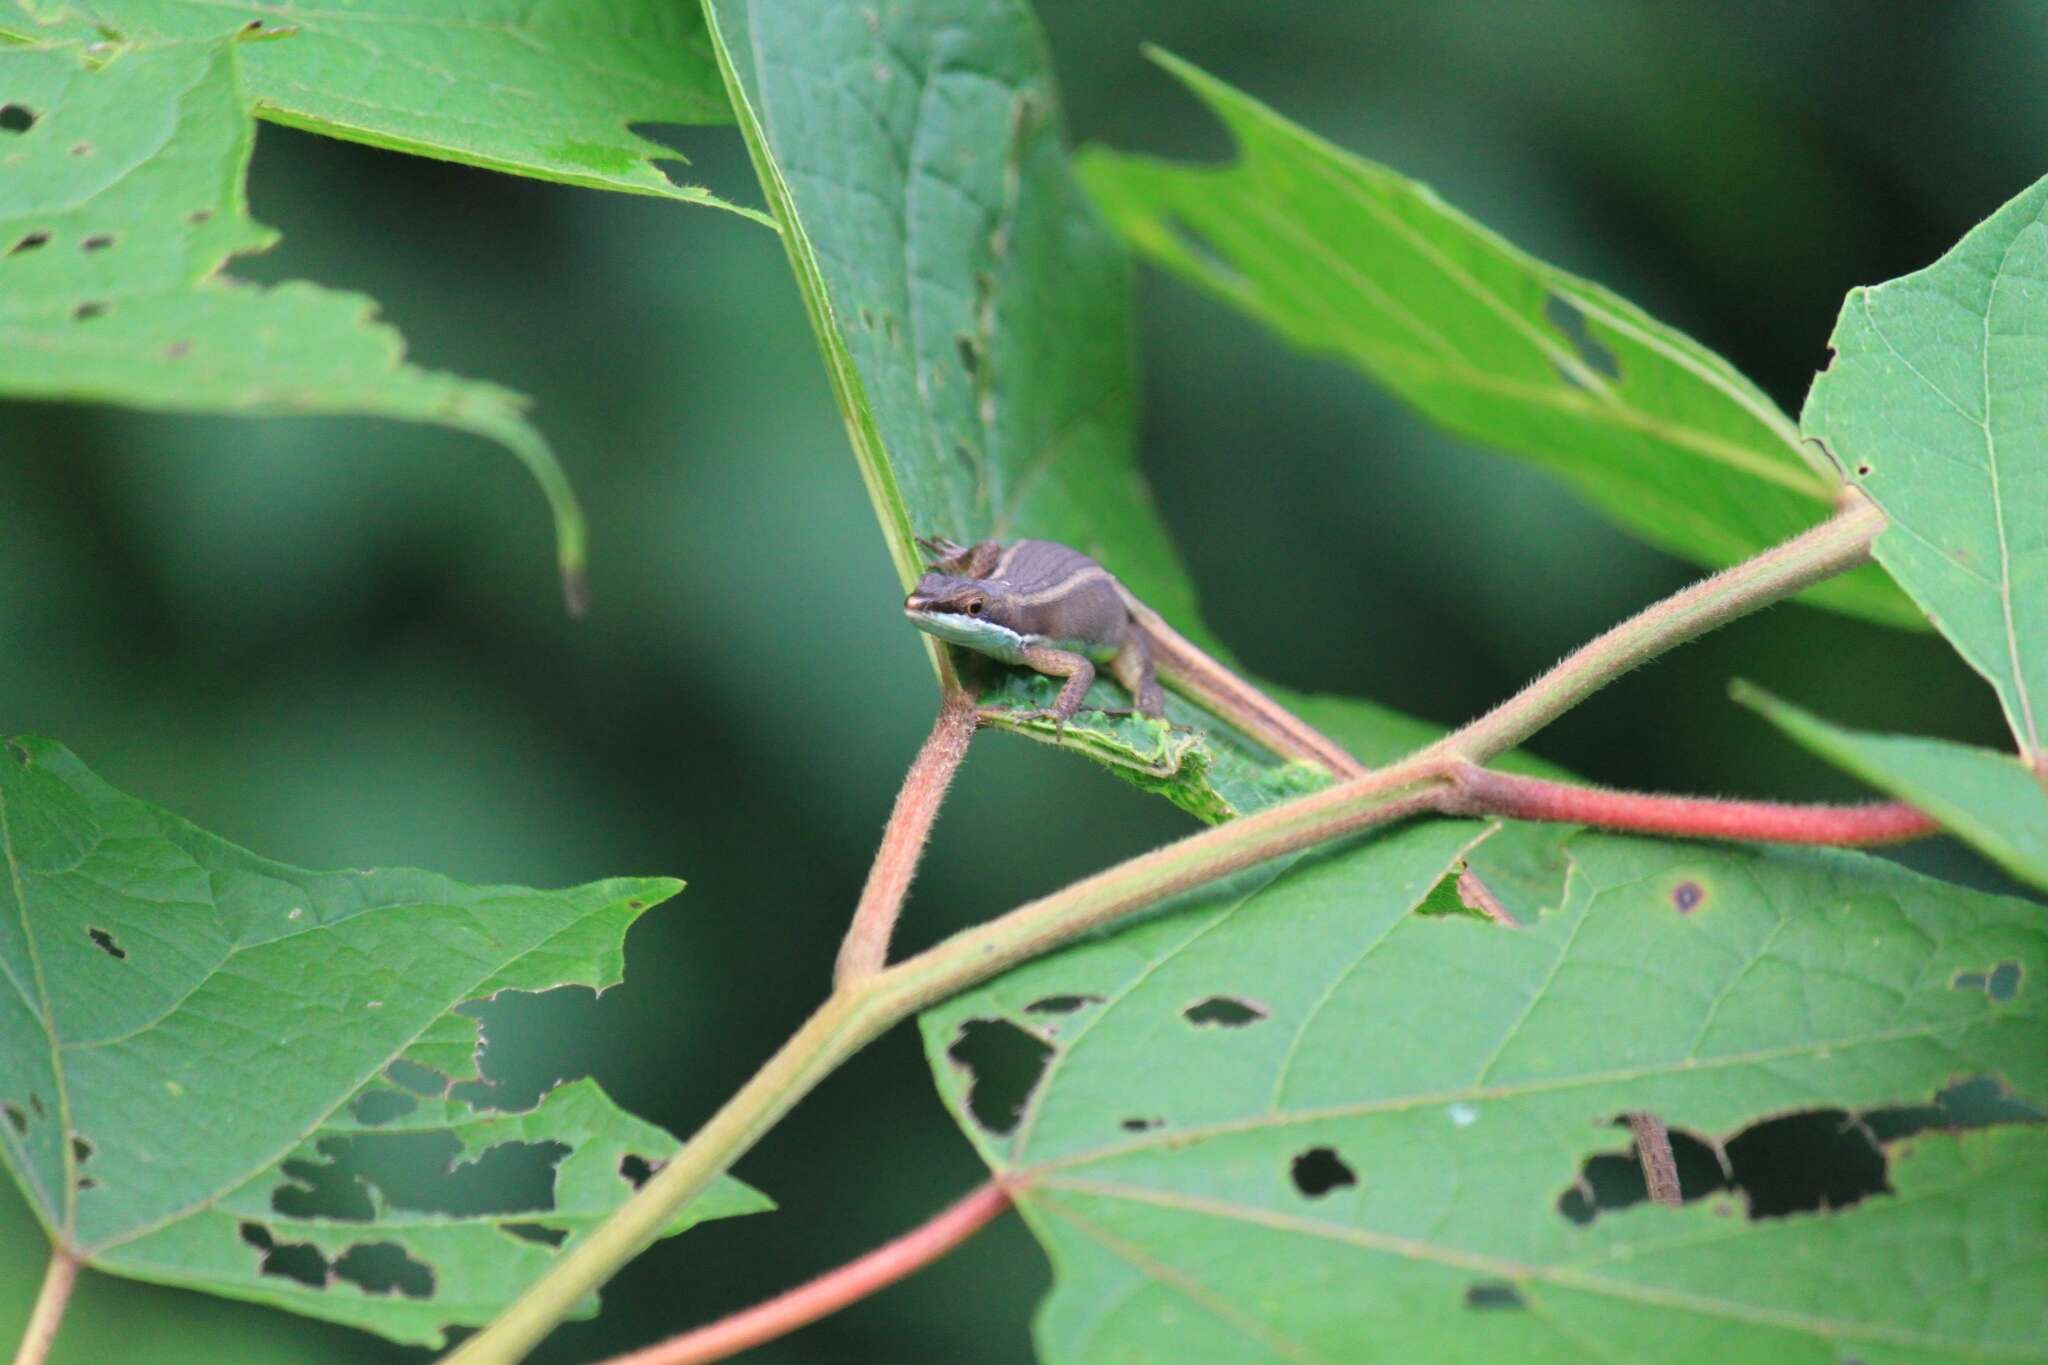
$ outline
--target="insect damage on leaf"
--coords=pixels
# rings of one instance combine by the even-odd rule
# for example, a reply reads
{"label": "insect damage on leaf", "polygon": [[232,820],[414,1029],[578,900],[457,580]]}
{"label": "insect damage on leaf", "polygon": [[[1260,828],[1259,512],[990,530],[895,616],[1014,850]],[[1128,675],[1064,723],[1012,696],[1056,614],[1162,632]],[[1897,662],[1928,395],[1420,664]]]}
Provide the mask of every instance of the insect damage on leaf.
{"label": "insect damage on leaf", "polygon": [[1268,1017],[1269,1010],[1255,1003],[1239,997],[1213,995],[1191,1004],[1182,1011],[1182,1017],[1190,1024],[1198,1028],[1241,1028]]}
{"label": "insect damage on leaf", "polygon": [[1982,990],[1992,1001],[2003,1002],[2013,999],[2019,992],[2023,978],[2023,970],[2019,962],[2007,960],[1986,971],[1970,971],[1958,973],[1952,983],[1953,988],[1959,990]]}
{"label": "insect damage on leaf", "polygon": [[1316,1146],[1303,1151],[1293,1158],[1289,1166],[1289,1174],[1294,1186],[1303,1197],[1319,1200],[1337,1189],[1357,1186],[1358,1178],[1355,1170],[1332,1146]]}
{"label": "insect damage on leaf", "polygon": [[946,1055],[967,1077],[967,1105],[976,1122],[992,1136],[1005,1137],[1015,1129],[1025,1106],[1054,1054],[1051,1043],[1008,1019],[977,1019],[965,1021]]}
{"label": "insect damage on leaf", "polygon": [[[1927,1105],[1891,1106],[1852,1113],[1833,1107],[1771,1115],[1720,1140],[1674,1129],[1669,1131],[1685,1203],[1693,1203],[1712,1195],[1741,1195],[1748,1219],[1756,1220],[1845,1209],[1872,1197],[1893,1194],[1889,1167],[1911,1137],[1929,1130],[1957,1132],[2017,1123],[2039,1123],[2048,1115],[2016,1097],[1995,1077],[1978,1077],[1944,1088]],[[1633,1152],[1591,1156],[1556,1204],[1560,1214],[1577,1225],[1649,1201],[1641,1165]]]}

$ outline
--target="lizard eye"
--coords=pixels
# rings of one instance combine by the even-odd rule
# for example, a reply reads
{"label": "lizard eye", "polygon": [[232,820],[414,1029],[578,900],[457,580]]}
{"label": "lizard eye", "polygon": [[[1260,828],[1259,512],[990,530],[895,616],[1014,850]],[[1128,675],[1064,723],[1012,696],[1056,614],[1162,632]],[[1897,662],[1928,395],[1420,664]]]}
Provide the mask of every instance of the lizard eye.
{"label": "lizard eye", "polygon": [[982,614],[984,607],[984,599],[974,598],[967,603],[966,610],[969,615],[978,617]]}

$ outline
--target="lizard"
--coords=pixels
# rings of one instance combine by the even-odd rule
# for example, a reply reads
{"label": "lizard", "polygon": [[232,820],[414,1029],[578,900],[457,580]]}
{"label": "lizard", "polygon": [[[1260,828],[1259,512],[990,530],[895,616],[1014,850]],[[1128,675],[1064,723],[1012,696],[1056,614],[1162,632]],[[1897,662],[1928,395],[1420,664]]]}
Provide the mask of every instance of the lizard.
{"label": "lizard", "polygon": [[983,541],[967,548],[945,539],[920,537],[918,544],[936,558],[904,602],[905,615],[918,629],[948,643],[1064,680],[1049,714],[1060,730],[1080,709],[1101,664],[1131,696],[1136,713],[1164,718],[1161,671],[1176,690],[1211,710],[1283,758],[1311,759],[1340,777],[1361,775],[1366,769],[1346,751],[1180,635],[1095,560],[1064,544],[1045,540]]}

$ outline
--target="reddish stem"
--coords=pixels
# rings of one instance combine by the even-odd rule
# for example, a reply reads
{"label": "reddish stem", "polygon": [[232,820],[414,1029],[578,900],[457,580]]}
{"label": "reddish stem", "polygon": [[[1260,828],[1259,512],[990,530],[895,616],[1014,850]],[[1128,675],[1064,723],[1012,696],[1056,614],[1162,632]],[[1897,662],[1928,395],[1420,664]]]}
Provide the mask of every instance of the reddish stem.
{"label": "reddish stem", "polygon": [[797,1288],[708,1325],[635,1352],[613,1358],[600,1365],[696,1365],[719,1360],[787,1334],[866,1297],[925,1267],[960,1245],[1011,1205],[1010,1189],[999,1181],[990,1181],[908,1233]]}
{"label": "reddish stem", "polygon": [[1893,802],[1852,805],[1811,805],[1714,799],[1625,792],[1578,786],[1464,765],[1454,768],[1442,808],[1453,813],[1584,824],[1609,829],[1703,838],[1843,846],[1861,846],[1910,840],[1938,832],[1934,821],[1909,805]]}
{"label": "reddish stem", "polygon": [[933,728],[906,775],[835,965],[835,989],[879,972],[886,963],[890,939],[924,847],[947,790],[966,753],[978,723],[973,693],[962,691],[946,692]]}

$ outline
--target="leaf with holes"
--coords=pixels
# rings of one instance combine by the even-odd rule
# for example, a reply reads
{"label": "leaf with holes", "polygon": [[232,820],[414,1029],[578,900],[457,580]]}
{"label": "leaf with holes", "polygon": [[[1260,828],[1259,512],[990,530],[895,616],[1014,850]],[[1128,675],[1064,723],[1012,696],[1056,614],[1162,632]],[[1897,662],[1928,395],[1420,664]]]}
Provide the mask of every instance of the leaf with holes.
{"label": "leaf with holes", "polygon": [[[1528,255],[1444,203],[1427,187],[1329,144],[1227,85],[1168,54],[1153,55],[1201,97],[1237,139],[1241,157],[1225,167],[1189,166],[1095,149],[1080,158],[1081,175],[1111,218],[1140,251],[1303,348],[1347,361],[1455,433],[1523,457],[1553,472],[1619,525],[1673,554],[1713,567],[1738,562],[1799,532],[1831,513],[1840,482],[1771,400],[1719,356],[1612,293]],[[1893,624],[1920,625],[1919,616],[1880,572],[1867,568],[1809,590],[1806,601]]]}
{"label": "leaf with holes", "polygon": [[0,159],[0,394],[29,398],[103,401],[156,410],[255,414],[354,413],[436,424],[493,439],[516,455],[540,483],[554,512],[561,563],[573,600],[579,593],[584,551],[581,513],[550,448],[522,414],[523,400],[501,388],[409,365],[396,330],[376,321],[373,301],[298,281],[268,288],[240,284],[220,274],[231,257],[265,249],[277,238],[247,215],[243,189],[254,132],[237,87],[237,52],[250,44],[226,40],[139,45],[108,56],[77,46],[0,48]]}
{"label": "leaf with holes", "polygon": [[[1564,846],[1572,867],[1563,906],[1513,930],[1465,915],[1412,913],[1474,835],[1471,824],[1437,821],[1408,826],[1341,853],[1247,875],[1114,935],[1031,963],[924,1015],[926,1048],[946,1102],[1049,1250],[1056,1282],[1036,1321],[1040,1356],[1050,1361],[1956,1359],[2048,1356],[2048,1011],[2048,930],[2038,906],[1949,887],[1860,854],[1687,847],[1583,833]],[[1647,1112],[1670,1124],[1686,1207],[1649,1204],[1624,1119]]]}
{"label": "leaf with holes", "polygon": [[82,7],[65,0],[29,0],[27,15],[0,18],[0,30],[29,41],[65,37],[108,44],[215,38],[232,31],[267,39],[244,53],[243,81],[247,99],[260,117],[317,133],[556,182],[711,204],[766,222],[757,211],[730,205],[701,187],[673,184],[653,162],[684,158],[632,130],[634,124],[723,124],[732,118],[696,7],[651,0],[363,0],[344,7],[233,0],[100,0]]}
{"label": "leaf with holes", "polygon": [[1736,697],[1759,711],[1805,747],[1882,790],[1922,810],[2022,880],[2048,890],[2048,771],[2033,773],[2013,755],[1939,739],[1867,733],[1839,727],[1753,687],[1737,685]]}
{"label": "leaf with holes", "polygon": [[[714,40],[738,117],[806,299],[885,539],[906,588],[923,570],[913,537],[936,534],[960,541],[1031,536],[1063,541],[1096,557],[1166,619],[1213,650],[1194,617],[1192,592],[1134,465],[1136,382],[1128,257],[1073,179],[1041,33],[1021,0],[922,0],[887,6],[709,0]],[[1206,819],[1219,820],[1315,785],[1314,772],[1278,761],[1201,709],[1170,696],[1172,726],[1087,712],[1065,729],[1065,742]],[[989,670],[985,702],[1003,713],[1044,710],[1058,685],[1022,670]],[[1051,742],[1051,723],[1012,717],[996,722]],[[1127,708],[1130,699],[1103,681],[1089,705]],[[981,664],[929,645],[947,668]]]}
{"label": "leaf with holes", "polygon": [[[10,875],[0,896],[0,1157],[53,1237],[105,1272],[269,1304],[431,1346],[450,1324],[479,1324],[501,1309],[679,1147],[674,1137],[621,1111],[590,1081],[559,1086],[528,1112],[494,1110],[477,1066],[478,1023],[452,1007],[500,993],[579,985],[602,989],[621,979],[623,933],[643,911],[679,889],[668,879],[616,879],[561,892],[466,886],[418,871],[310,873],[261,859],[106,786],[58,744],[24,737],[0,754],[0,841]],[[761,1195],[727,1178],[690,1206],[675,1227],[769,1207]],[[525,1195],[508,1206],[463,1192],[472,1165],[525,1162]]]}
{"label": "leaf with holes", "polygon": [[1959,652],[1994,685],[2022,754],[2048,765],[2048,388],[2048,178],[2020,193],[1930,267],[1887,283],[1850,291],[1831,339],[1834,359],[1815,380],[1802,415],[1803,427],[1886,513],[1889,521],[1873,551]]}

